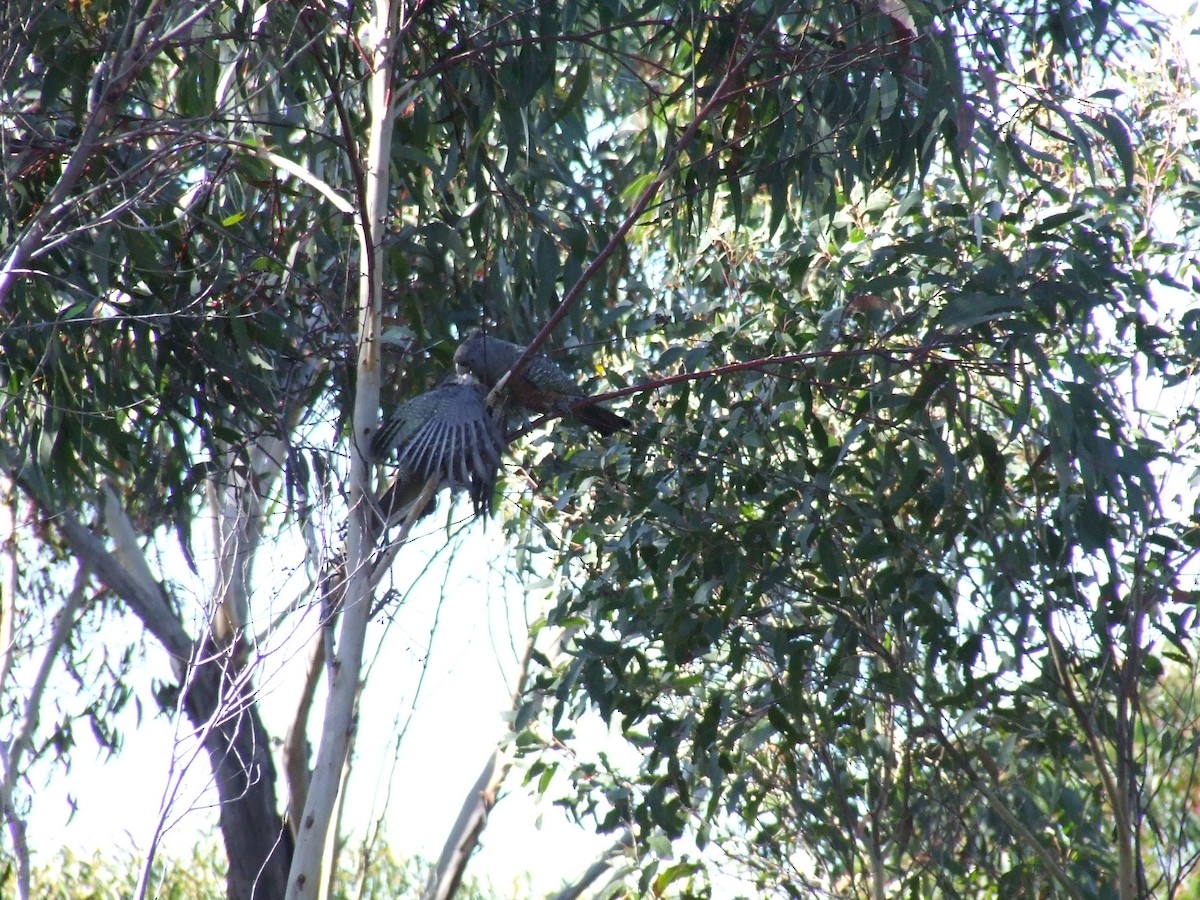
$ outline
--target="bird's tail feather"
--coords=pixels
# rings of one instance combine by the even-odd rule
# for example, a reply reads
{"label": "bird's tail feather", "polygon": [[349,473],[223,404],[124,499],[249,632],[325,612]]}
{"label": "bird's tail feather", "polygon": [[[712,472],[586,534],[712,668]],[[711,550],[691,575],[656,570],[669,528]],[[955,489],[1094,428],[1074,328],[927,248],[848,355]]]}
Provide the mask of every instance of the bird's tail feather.
{"label": "bird's tail feather", "polygon": [[575,418],[582,423],[603,436],[607,436],[619,431],[626,430],[632,426],[632,422],[624,417],[598,404],[574,408],[572,412]]}

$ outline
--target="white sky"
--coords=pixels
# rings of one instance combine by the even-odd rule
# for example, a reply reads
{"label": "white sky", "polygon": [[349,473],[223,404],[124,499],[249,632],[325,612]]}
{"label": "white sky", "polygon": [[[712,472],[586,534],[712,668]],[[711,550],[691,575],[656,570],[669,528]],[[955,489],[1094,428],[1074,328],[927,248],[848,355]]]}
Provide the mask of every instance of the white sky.
{"label": "white sky", "polygon": [[[467,794],[505,727],[504,719],[526,634],[525,599],[487,576],[490,565],[503,566],[511,553],[497,523],[472,523],[453,572],[435,568],[395,613],[391,624],[373,622],[369,631],[366,687],[362,700],[356,755],[346,803],[345,821],[360,829],[381,812],[390,790],[385,832],[393,853],[436,859]],[[62,846],[107,853],[119,848],[138,859],[151,843],[175,754],[179,754],[174,768],[188,770],[167,819],[173,825],[164,842],[170,856],[186,859],[197,840],[216,826],[208,760],[188,743],[176,746],[175,723],[149,710],[138,728],[130,711],[124,715],[125,747],[118,757],[102,761],[85,740],[77,748],[72,771],[37,789],[28,842],[45,862]],[[512,793],[496,805],[470,873],[517,897],[546,893],[584,871],[609,842],[574,826],[557,807],[536,805],[520,787],[520,762],[505,785]],[[267,651],[257,678],[261,712],[271,737],[282,739],[296,705],[316,616],[305,616],[285,648]],[[439,525],[423,524],[425,533],[411,550],[402,551],[395,568],[403,571],[423,568],[424,547],[437,548],[446,537]],[[170,679],[164,653],[153,652],[151,668],[161,680]],[[591,747],[606,743],[600,723],[582,727]],[[319,695],[309,733],[318,734],[323,705]],[[437,613],[441,577],[449,578],[446,605]],[[428,670],[419,697],[412,696],[427,656]],[[412,715],[398,750],[394,737]],[[545,592],[528,603],[535,608],[546,602]],[[78,807],[68,823],[69,797]],[[425,523],[443,521],[441,510]],[[285,800],[285,785],[279,781],[280,802]]]}

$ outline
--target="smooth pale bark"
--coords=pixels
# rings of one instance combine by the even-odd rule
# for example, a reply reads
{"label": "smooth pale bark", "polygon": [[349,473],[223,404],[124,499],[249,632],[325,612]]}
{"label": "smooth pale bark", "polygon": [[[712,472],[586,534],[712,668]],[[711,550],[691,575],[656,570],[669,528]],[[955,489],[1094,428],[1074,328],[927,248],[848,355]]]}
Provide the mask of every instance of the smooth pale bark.
{"label": "smooth pale bark", "polygon": [[380,250],[385,229],[389,177],[388,163],[393,121],[390,92],[393,83],[395,26],[399,6],[387,0],[377,0],[372,27],[365,44],[373,65],[368,89],[371,123],[366,158],[364,210],[360,233],[357,388],[353,420],[356,439],[352,444],[347,537],[344,558],[344,579],[339,591],[341,625],[336,650],[328,657],[329,689],[321,736],[303,815],[297,827],[296,848],[289,877],[287,895],[292,900],[305,900],[319,896],[323,882],[321,869],[327,841],[335,838],[331,826],[344,768],[354,737],[354,724],[371,592],[369,557],[372,549],[370,470],[358,447],[366,446],[378,420],[380,372],[378,347],[381,330],[380,300],[383,295],[383,260]]}

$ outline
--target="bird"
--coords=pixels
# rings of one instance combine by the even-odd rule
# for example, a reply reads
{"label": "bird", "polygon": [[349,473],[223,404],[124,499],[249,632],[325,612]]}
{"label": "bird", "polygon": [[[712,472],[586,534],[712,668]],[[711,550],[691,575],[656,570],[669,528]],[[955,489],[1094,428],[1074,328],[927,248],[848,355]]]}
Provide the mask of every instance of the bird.
{"label": "bird", "polygon": [[469,376],[455,374],[447,377],[440,385],[401,404],[380,425],[371,441],[370,456],[377,461],[385,461],[393,451],[397,451],[397,475],[392,487],[383,499],[382,508],[389,513],[399,510],[415,499],[428,479],[434,476],[440,485],[468,489],[476,516],[490,510],[505,440],[500,428],[487,408],[484,388]]}
{"label": "bird", "polygon": [[[632,424],[628,419],[598,404],[576,406],[580,401],[588,399],[588,395],[575,381],[545,355],[539,353],[530,358],[520,372],[508,379],[505,386],[515,404],[528,411],[570,416],[604,436],[630,428]],[[473,374],[489,390],[495,386],[525,351],[525,347],[489,335],[477,329],[457,349],[454,359],[459,372]]]}

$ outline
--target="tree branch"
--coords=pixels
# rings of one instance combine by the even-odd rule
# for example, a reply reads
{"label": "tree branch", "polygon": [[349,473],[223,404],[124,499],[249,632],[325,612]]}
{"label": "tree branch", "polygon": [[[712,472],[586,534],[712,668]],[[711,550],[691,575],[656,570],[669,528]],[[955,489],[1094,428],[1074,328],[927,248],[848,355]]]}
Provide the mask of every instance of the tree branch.
{"label": "tree branch", "polygon": [[765,24],[745,48],[741,57],[730,61],[720,81],[665,156],[656,176],[644,189],[609,241],[585,268],[558,307],[531,341],[506,375],[500,379],[489,394],[487,403],[492,404],[514,372],[520,372],[582,295],[586,286],[623,242],[676,167],[683,152],[712,113],[738,92],[729,89],[739,74],[753,57],[755,50],[773,26],[773,17],[765,16]]}
{"label": "tree branch", "polygon": [[151,576],[135,540],[131,524],[112,491],[102,495],[106,519],[114,529],[118,552],[128,557],[132,570],[105,547],[103,541],[72,513],[47,510],[40,496],[19,474],[12,477],[48,521],[52,521],[76,558],[119,597],[167,651],[177,669],[182,669],[182,706],[205,747],[218,788],[220,822],[229,862],[227,884],[230,900],[254,900],[281,895],[291,854],[291,838],[275,810],[275,771],[268,737],[257,712],[250,677],[225,653],[215,652],[217,647],[193,641],[168,603],[165,591]]}
{"label": "tree branch", "polygon": [[76,574],[75,585],[55,618],[54,629],[44,651],[42,660],[26,698],[19,727],[6,745],[0,748],[0,808],[8,822],[17,864],[18,896],[25,900],[30,897],[30,857],[25,835],[25,824],[17,812],[13,798],[13,788],[21,766],[21,759],[30,746],[39,721],[42,700],[53,666],[76,624],[76,614],[83,605],[88,579],[88,569],[81,565]]}
{"label": "tree branch", "polygon": [[[458,890],[468,862],[486,826],[487,816],[496,803],[498,792],[512,765],[512,761],[505,748],[513,736],[513,724],[511,724],[488,759],[475,783],[468,793],[434,870],[432,870],[421,900],[450,900]],[[513,689],[510,723],[515,723],[528,680],[529,669],[535,651],[536,633],[528,637]],[[558,631],[546,652],[547,656],[555,656],[576,629],[568,628]],[[531,716],[537,716],[543,699],[539,694],[531,700]]]}
{"label": "tree branch", "polygon": [[182,13],[181,20],[155,38],[148,33],[159,23],[166,0],[153,0],[140,18],[132,11],[125,25],[122,42],[125,48],[97,67],[92,77],[90,110],[82,132],[58,180],[35,216],[14,244],[0,269],[0,309],[4,306],[17,279],[26,273],[23,268],[32,253],[38,249],[49,230],[69,211],[71,193],[86,171],[90,160],[99,146],[101,133],[115,112],[118,101],[139,73],[153,61],[172,38],[217,4],[217,0],[196,4],[189,11],[186,5],[174,7],[174,11]]}
{"label": "tree branch", "polygon": [[315,637],[301,694],[294,716],[284,740],[282,751],[285,779],[288,789],[288,810],[289,824],[295,838],[307,799],[310,775],[309,765],[308,722],[315,694],[325,663],[325,644],[322,629]]}
{"label": "tree branch", "polygon": [[102,582],[129,606],[151,634],[160,642],[176,663],[186,664],[193,654],[193,642],[168,604],[167,599],[160,586],[147,587],[141,579],[131,574],[105,546],[101,540],[71,513],[64,512],[57,517],[58,528],[73,552]]}
{"label": "tree branch", "polygon": [[371,119],[366,158],[366,181],[361,223],[357,348],[358,356],[349,491],[349,506],[341,612],[342,624],[336,655],[329,655],[330,684],[321,737],[288,881],[287,896],[293,900],[318,896],[321,889],[322,857],[354,733],[354,713],[358,693],[366,628],[370,615],[371,491],[370,470],[360,448],[366,446],[378,419],[380,374],[379,342],[383,288],[382,245],[386,227],[390,150],[394,119],[390,98],[394,78],[397,8],[395,0],[376,0],[371,27],[369,106]]}
{"label": "tree branch", "polygon": [[613,871],[613,879],[620,877],[629,869],[624,867],[614,870],[612,861],[627,852],[633,844],[632,834],[628,828],[624,828],[613,843],[588,868],[577,880],[552,896],[552,900],[577,900],[598,879],[607,872]]}

